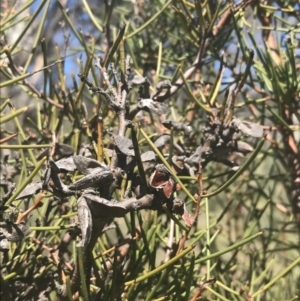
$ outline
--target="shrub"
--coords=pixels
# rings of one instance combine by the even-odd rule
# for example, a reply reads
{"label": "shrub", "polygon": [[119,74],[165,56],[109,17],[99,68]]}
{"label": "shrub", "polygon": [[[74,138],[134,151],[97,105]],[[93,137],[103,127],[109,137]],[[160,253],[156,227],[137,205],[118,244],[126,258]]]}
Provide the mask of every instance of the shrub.
{"label": "shrub", "polygon": [[[200,299],[209,300],[297,300],[299,276],[299,238],[300,222],[299,101],[300,95],[298,57],[299,4],[289,0],[285,7],[279,2],[268,5],[249,0],[234,5],[219,1],[196,2],[176,1],[148,1],[135,3],[71,1],[41,2],[24,1],[19,4],[2,3],[1,38],[1,88],[4,96],[1,105],[1,148],[2,152],[1,173],[1,296],[3,300],[190,300]],[[29,15],[22,15],[28,9]]]}

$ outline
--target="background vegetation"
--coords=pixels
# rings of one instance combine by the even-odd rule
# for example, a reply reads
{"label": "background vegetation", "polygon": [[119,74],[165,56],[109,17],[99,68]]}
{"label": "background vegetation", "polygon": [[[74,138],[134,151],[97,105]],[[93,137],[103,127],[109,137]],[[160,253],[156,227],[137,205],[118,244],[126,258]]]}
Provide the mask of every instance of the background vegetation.
{"label": "background vegetation", "polygon": [[[139,146],[142,151],[153,149],[145,137],[154,137],[165,132],[171,133],[173,142],[183,143],[182,137],[161,124],[166,119],[188,122],[193,129],[193,152],[203,139],[203,129],[212,108],[222,108],[225,97],[235,92],[234,113],[238,118],[260,124],[267,135],[263,146],[250,161],[236,153],[228,154],[228,159],[242,165],[247,161],[247,168],[229,185],[224,185],[234,173],[233,169],[219,162],[211,162],[202,169],[202,177],[179,176],[184,188],[178,194],[185,202],[189,212],[194,213],[197,207],[191,197],[206,191],[210,197],[203,195],[200,205],[200,214],[191,229],[184,229],[174,222],[172,214],[146,210],[128,214],[123,218],[118,218],[102,233],[93,250],[93,272],[89,300],[238,300],[298,300],[300,283],[299,233],[300,229],[300,172],[299,139],[300,95],[300,6],[297,0],[275,1],[161,1],[68,1],[30,0],[28,1],[1,1],[1,147],[2,154],[1,175],[2,212],[1,221],[1,239],[10,236],[5,230],[7,220],[30,227],[31,233],[21,241],[9,242],[9,250],[1,244],[1,300],[61,300],[60,292],[65,284],[68,288],[78,251],[75,240],[65,241],[68,229],[77,221],[76,200],[74,196],[60,199],[43,192],[19,201],[16,197],[31,180],[39,181],[45,166],[41,150],[51,147],[53,141],[70,145],[77,151],[90,141],[81,123],[84,114],[82,104],[86,105],[89,117],[88,123],[92,132],[97,126],[93,120],[101,113],[105,132],[104,145],[108,147],[112,144],[109,133],[116,133],[118,126],[117,115],[102,95],[91,92],[76,74],[84,74],[95,86],[104,87],[103,74],[94,66],[95,58],[100,57],[103,64],[114,63],[119,74],[125,52],[132,57],[131,72],[148,78],[153,91],[159,81],[167,79],[173,83],[171,97],[164,102],[169,109],[169,113],[158,116],[149,112],[138,114],[133,121],[139,122],[145,135],[138,134]],[[83,284],[79,292],[65,296],[66,300],[86,300]],[[138,89],[134,88],[128,99],[131,108],[137,103]],[[254,149],[265,140],[243,137]],[[16,189],[5,197],[6,190],[15,182]],[[124,199],[119,189],[114,198]],[[240,90],[238,85],[246,76],[246,82]],[[161,152],[172,152],[172,144]]]}

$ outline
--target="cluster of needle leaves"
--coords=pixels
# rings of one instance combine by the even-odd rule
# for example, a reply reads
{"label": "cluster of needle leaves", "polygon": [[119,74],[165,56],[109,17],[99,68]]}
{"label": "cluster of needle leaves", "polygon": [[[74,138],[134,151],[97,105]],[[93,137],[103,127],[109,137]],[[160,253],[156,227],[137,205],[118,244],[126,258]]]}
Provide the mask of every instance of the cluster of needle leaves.
{"label": "cluster of needle leaves", "polygon": [[[78,226],[74,225],[72,239],[80,235],[80,241],[76,247],[82,248],[83,260],[85,266],[83,278],[89,288],[91,277],[96,277],[91,273],[92,251],[104,228],[109,226],[114,218],[123,217],[128,213],[143,209],[165,211],[178,222],[176,215],[182,216],[186,229],[191,228],[198,216],[201,198],[203,193],[201,175],[202,169],[211,161],[221,162],[232,167],[234,172],[239,169],[238,163],[228,160],[229,153],[236,152],[243,154],[253,151],[252,147],[245,142],[240,141],[240,133],[262,138],[262,128],[250,122],[242,121],[233,116],[231,102],[235,101],[230,95],[220,110],[212,108],[202,132],[201,144],[195,148],[194,135],[189,123],[166,120],[162,124],[171,131],[172,136],[167,133],[156,137],[155,141],[150,143],[153,149],[142,153],[138,143],[136,131],[139,127],[134,124],[133,119],[138,112],[143,110],[160,115],[165,114],[169,108],[159,100],[161,93],[167,94],[172,85],[168,80],[158,83],[154,92],[150,94],[148,78],[135,75],[131,77],[130,56],[126,57],[125,64],[125,74],[118,76],[113,64],[109,67],[117,88],[112,85],[109,73],[101,66],[100,59],[96,59],[96,66],[100,71],[106,84],[106,89],[96,87],[82,74],[78,75],[91,91],[103,95],[109,106],[114,110],[117,117],[116,133],[105,133],[111,137],[110,147],[104,144],[105,135],[101,116],[98,116],[97,123],[96,140],[90,135],[91,143],[79,150],[79,156],[69,145],[62,145],[53,141],[52,147],[41,153],[38,158],[46,162],[40,181],[29,183],[13,200],[27,200],[41,192],[51,194],[54,199],[68,203],[70,197],[75,197],[77,201]],[[8,241],[19,241],[29,234],[30,229],[21,223],[26,215],[20,215],[15,222],[11,215],[1,224],[1,251],[9,250]],[[194,214],[188,214],[183,200],[176,193],[182,189],[178,175],[198,176],[200,188],[196,201],[197,205]],[[21,171],[8,163],[6,157],[2,170],[3,186],[6,194],[2,200],[2,208],[6,209],[6,203],[15,192],[14,178]],[[70,291],[74,294],[79,288],[79,268],[75,264],[71,278]],[[139,86],[137,103],[130,109],[128,97],[133,85]],[[92,128],[87,119],[87,109],[83,103],[82,127],[90,133]],[[59,294],[63,300],[67,295],[67,288],[57,280],[55,285],[60,287]],[[161,151],[171,143],[173,148],[172,155]],[[184,143],[178,143],[177,133],[183,133]],[[81,177],[74,181],[75,173],[81,173]],[[114,199],[114,195],[119,195],[119,200]],[[125,136],[130,132],[131,138]],[[126,273],[125,269],[121,272]]]}
{"label": "cluster of needle leaves", "polygon": [[[27,92],[31,102],[36,101],[36,111],[32,106],[16,108],[16,99],[8,97],[0,104],[1,150],[11,150],[1,155],[0,184],[1,192],[0,211],[1,299],[11,301],[36,300],[41,301],[104,300],[233,300],[283,299],[296,300],[294,284],[300,276],[295,268],[300,260],[293,225],[297,210],[295,206],[289,211],[283,201],[291,186],[293,200],[297,198],[300,170],[293,132],[298,129],[293,120],[298,118],[300,93],[292,41],[288,40],[285,48],[277,52],[267,34],[273,30],[270,14],[275,8],[251,0],[228,4],[218,1],[216,7],[209,1],[192,3],[184,1],[151,1],[135,7],[139,14],[118,31],[109,24],[134,13],[126,5],[121,9],[115,1],[103,1],[103,22],[92,11],[93,4],[82,0],[82,7],[74,2],[74,10],[86,15],[89,28],[95,26],[101,38],[77,29],[70,13],[59,0],[52,8],[49,1],[44,0],[38,5],[34,14],[16,42],[1,49],[1,88]],[[41,43],[43,67],[38,70],[28,71],[35,60],[34,49],[21,67],[18,61],[19,43],[41,11],[43,12],[32,47]],[[48,17],[56,8],[61,15],[64,40],[63,47],[47,44],[56,50],[54,63],[42,33],[46,23],[51,31],[55,29]],[[262,50],[251,33],[245,38],[241,28],[248,25],[245,10],[250,9],[264,26],[266,51]],[[14,16],[15,8],[4,4],[3,35],[7,39],[6,30],[22,21],[18,16],[31,2],[27,2]],[[73,38],[81,45],[74,72],[69,76],[65,68],[69,53],[78,49],[69,44]],[[44,74],[44,91],[40,91],[28,78],[38,73]],[[239,45],[234,56],[228,49],[233,44]],[[232,79],[226,83],[224,72],[231,72]],[[298,16],[291,3],[288,8],[293,16]],[[289,26],[292,37],[298,29]],[[20,122],[27,110],[33,112]],[[266,149],[265,140],[272,142]],[[253,100],[249,90],[256,93]],[[275,65],[274,53],[278,53]],[[104,36],[107,43],[101,44]]]}

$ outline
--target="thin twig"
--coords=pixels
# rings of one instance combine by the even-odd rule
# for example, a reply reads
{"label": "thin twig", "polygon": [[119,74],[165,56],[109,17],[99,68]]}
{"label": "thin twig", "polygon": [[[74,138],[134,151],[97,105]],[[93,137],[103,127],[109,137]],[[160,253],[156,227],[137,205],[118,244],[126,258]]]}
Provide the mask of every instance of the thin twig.
{"label": "thin twig", "polygon": [[[34,86],[25,79],[23,81],[24,85],[28,87],[31,91],[32,92],[40,98],[60,109],[63,109],[63,105],[56,102],[50,98],[45,95],[44,93],[40,93]],[[21,76],[22,74],[21,72],[15,64],[8,50],[5,50],[5,54],[6,54],[9,61],[9,66],[15,75]],[[31,76],[36,73],[43,71],[43,70],[62,62],[64,60],[58,60],[53,63],[36,71],[29,73],[28,77]]]}

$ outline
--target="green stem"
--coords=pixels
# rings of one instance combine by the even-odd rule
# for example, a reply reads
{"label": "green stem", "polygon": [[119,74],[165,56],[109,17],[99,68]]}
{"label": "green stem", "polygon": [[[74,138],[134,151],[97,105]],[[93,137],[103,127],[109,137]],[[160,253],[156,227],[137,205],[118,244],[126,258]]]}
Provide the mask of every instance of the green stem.
{"label": "green stem", "polygon": [[163,264],[157,268],[142,276],[130,281],[124,283],[125,286],[129,286],[133,284],[138,283],[151,277],[160,272],[164,271],[164,269],[173,265],[178,260],[186,255],[194,249],[195,245],[190,245],[190,246],[176,256],[171,259],[167,262]]}
{"label": "green stem", "polygon": [[279,280],[292,270],[295,267],[300,264],[300,255],[296,260],[280,273],[273,279],[267,284],[260,289],[255,293],[252,295],[252,299],[259,295],[268,289],[272,286]]}
{"label": "green stem", "polygon": [[163,13],[166,8],[171,4],[172,0],[170,0],[164,5],[160,11],[159,11],[154,15],[146,22],[140,27],[136,30],[130,34],[124,37],[124,41],[125,39],[129,39],[131,38],[143,30],[155,20],[159,15]]}
{"label": "green stem", "polygon": [[44,157],[43,158],[40,162],[38,162],[35,168],[30,174],[27,179],[23,182],[21,184],[14,194],[12,195],[6,203],[7,206],[11,204],[16,198],[23,190],[27,185],[27,184],[31,182],[34,177],[39,171],[42,166],[46,160],[48,158]]}
{"label": "green stem", "polygon": [[73,225],[63,225],[59,226],[46,226],[36,227],[34,226],[30,227],[30,230],[35,231],[44,231],[61,230],[70,229],[74,227]]}
{"label": "green stem", "polygon": [[[209,214],[209,202],[207,197],[204,198],[205,205],[205,209],[206,225],[206,255],[209,257],[211,253],[210,252],[210,231]],[[209,280],[210,278],[210,270],[211,264],[210,260],[207,260],[206,264],[207,272],[206,279]]]}
{"label": "green stem", "polygon": [[0,149],[35,149],[44,148],[48,148],[52,146],[51,144],[32,145],[14,145],[2,144],[1,146],[0,144]]}
{"label": "green stem", "polygon": [[5,123],[14,118],[27,111],[28,109],[28,107],[26,107],[13,111],[13,113],[6,115],[0,118],[0,124]]}
{"label": "green stem", "polygon": [[81,283],[83,298],[84,301],[89,301],[89,296],[87,287],[86,282],[86,277],[89,277],[89,275],[85,275],[87,276],[85,277],[84,260],[83,261],[84,248],[80,247],[78,249],[78,254],[79,270]]}
{"label": "green stem", "polygon": [[[208,256],[203,257],[196,260],[194,264],[198,264],[204,262],[213,258],[215,258],[227,253],[236,249],[244,245],[262,235],[263,235],[263,233],[262,231],[257,233],[252,236],[248,237],[248,238],[241,241],[227,248],[220,251],[214,253]],[[189,266],[190,264],[191,263],[186,263],[185,266]]]}

